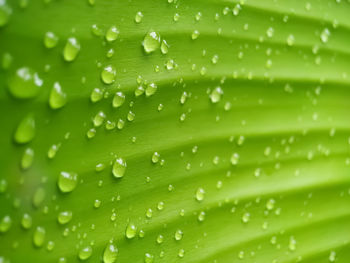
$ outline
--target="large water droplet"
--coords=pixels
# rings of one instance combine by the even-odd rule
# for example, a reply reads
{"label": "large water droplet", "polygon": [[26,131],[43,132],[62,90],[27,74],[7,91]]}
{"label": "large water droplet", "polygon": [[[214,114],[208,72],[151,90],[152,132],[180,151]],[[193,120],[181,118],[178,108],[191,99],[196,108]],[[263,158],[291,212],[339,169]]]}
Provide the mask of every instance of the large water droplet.
{"label": "large water droplet", "polygon": [[75,173],[70,172],[72,173],[62,171],[59,176],[58,182],[58,186],[61,191],[61,192],[66,193],[73,191],[76,187],[78,183],[78,175]]}
{"label": "large water droplet", "polygon": [[145,35],[143,43],[144,49],[146,53],[150,53],[156,51],[160,46],[160,36],[157,32],[153,31],[150,31]]}
{"label": "large water droplet", "polygon": [[23,99],[27,99],[36,97],[39,93],[43,84],[42,78],[41,80],[39,76],[39,75],[31,69],[27,67],[23,67],[18,69],[13,77],[9,80],[8,84],[8,88],[12,96],[16,98]]}

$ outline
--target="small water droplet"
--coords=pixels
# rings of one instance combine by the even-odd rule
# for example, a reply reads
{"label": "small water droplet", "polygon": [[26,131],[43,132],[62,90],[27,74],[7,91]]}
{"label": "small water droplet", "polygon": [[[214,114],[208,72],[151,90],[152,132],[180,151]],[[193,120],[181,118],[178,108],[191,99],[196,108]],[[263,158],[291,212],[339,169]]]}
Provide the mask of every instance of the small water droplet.
{"label": "small water droplet", "polygon": [[153,263],[154,259],[154,256],[153,255],[149,253],[145,253],[145,255],[144,262],[147,263]]}
{"label": "small water droplet", "polygon": [[101,77],[102,81],[106,84],[111,84],[115,81],[117,73],[115,68],[113,66],[109,65],[105,67],[104,68],[101,73]]}
{"label": "small water droplet", "polygon": [[180,241],[182,239],[183,235],[183,231],[179,229],[177,230],[176,231],[174,236],[175,240]]}
{"label": "small water droplet", "polygon": [[112,42],[116,40],[117,39],[119,35],[119,31],[116,26],[111,26],[107,31],[105,37],[108,42]]}
{"label": "small water droplet", "polygon": [[0,224],[0,233],[4,233],[8,231],[10,228],[12,224],[12,220],[10,216],[8,215],[6,215],[1,219]]}
{"label": "small water droplet", "polygon": [[118,248],[117,248],[116,244],[112,243],[108,243],[104,251],[103,256],[103,262],[106,263],[115,263],[117,259],[118,252]]}
{"label": "small water droplet", "polygon": [[33,242],[36,247],[42,247],[45,241],[46,235],[46,231],[44,227],[38,226],[35,230],[35,231],[33,235]]}
{"label": "small water droplet", "polygon": [[78,255],[79,259],[83,261],[86,260],[91,257],[92,253],[92,247],[90,246],[86,246],[82,248],[81,248]]}
{"label": "small water droplet", "polygon": [[212,103],[218,103],[220,101],[223,94],[223,89],[222,91],[221,87],[216,87],[215,90],[214,88],[210,94],[210,99]]}
{"label": "small water droplet", "polygon": [[21,226],[25,229],[30,229],[32,225],[32,218],[29,214],[25,213],[24,215],[23,213],[23,216],[21,220]]}
{"label": "small water droplet", "polygon": [[114,108],[116,108],[120,107],[124,104],[125,100],[125,94],[123,92],[119,91],[118,93],[117,91],[113,98],[112,104]]}
{"label": "small water droplet", "polygon": [[141,23],[141,22],[143,18],[143,16],[142,12],[138,11],[135,16],[135,22],[137,23]]}
{"label": "small water droplet", "polygon": [[196,200],[199,201],[199,202],[204,200],[205,192],[206,191],[202,188],[198,188],[195,195]]}
{"label": "small water droplet", "polygon": [[49,31],[48,33],[47,31],[44,37],[44,43],[45,47],[49,49],[54,48],[57,44],[59,39],[54,33]]}
{"label": "small water droplet", "polygon": [[71,221],[73,214],[71,211],[63,211],[59,213],[57,219],[59,223],[59,224],[63,225],[69,223]]}

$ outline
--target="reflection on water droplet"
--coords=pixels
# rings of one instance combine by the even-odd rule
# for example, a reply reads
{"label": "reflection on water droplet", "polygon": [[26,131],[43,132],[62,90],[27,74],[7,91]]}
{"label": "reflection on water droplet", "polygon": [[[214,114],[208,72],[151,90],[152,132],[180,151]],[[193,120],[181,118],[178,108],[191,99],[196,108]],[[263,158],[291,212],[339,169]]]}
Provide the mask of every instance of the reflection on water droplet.
{"label": "reflection on water droplet", "polygon": [[116,159],[113,165],[112,172],[114,176],[114,177],[119,178],[123,177],[125,173],[127,167],[127,163],[126,162],[124,159],[119,157],[119,158]]}
{"label": "reflection on water droplet", "polygon": [[135,237],[136,236],[137,228],[133,223],[129,223],[126,228],[125,234],[128,239],[131,239]]}

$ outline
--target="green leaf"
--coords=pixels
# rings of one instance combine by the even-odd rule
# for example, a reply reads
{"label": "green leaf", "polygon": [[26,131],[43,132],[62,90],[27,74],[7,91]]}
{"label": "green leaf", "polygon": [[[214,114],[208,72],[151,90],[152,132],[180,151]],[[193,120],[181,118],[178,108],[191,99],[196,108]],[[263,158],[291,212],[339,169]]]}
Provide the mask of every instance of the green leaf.
{"label": "green leaf", "polygon": [[78,1],[58,0],[0,0],[0,93],[1,117],[0,146],[0,262],[147,262],[201,262],[324,263],[329,262],[348,263],[350,259],[350,139],[349,126],[350,1],[318,0],[243,0],[239,1],[207,0],[137,0],[123,1],[101,0]]}

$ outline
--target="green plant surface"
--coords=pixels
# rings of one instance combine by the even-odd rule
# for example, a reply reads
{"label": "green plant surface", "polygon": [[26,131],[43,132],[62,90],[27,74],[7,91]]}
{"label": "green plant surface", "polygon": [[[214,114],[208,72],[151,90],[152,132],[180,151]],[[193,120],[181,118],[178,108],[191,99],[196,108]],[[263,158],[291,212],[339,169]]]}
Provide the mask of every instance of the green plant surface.
{"label": "green plant surface", "polygon": [[[0,0],[0,106],[1,110],[0,153],[0,263],[45,262],[113,262],[260,263],[304,263],[350,262],[350,78],[350,2],[345,0],[190,0],[88,0]],[[69,61],[63,57],[67,40],[73,37],[81,44],[77,56]],[[168,45],[168,52],[156,43],[152,46],[146,36],[155,31]],[[63,171],[77,176],[76,185],[60,185],[59,178]],[[29,69],[29,77],[38,76],[42,83],[17,77],[18,69]],[[108,65],[116,71],[115,76],[100,76]],[[125,101],[113,106],[115,93],[125,95]],[[72,218],[63,224],[60,212],[71,212]],[[119,30],[116,38],[107,32],[113,25]],[[111,244],[114,251],[109,258],[103,253]],[[94,90],[100,91],[101,99],[93,101]],[[87,248],[92,251],[86,258],[80,252]],[[137,228],[134,238],[128,226]],[[48,31],[53,33],[49,39],[44,39]],[[152,95],[153,84],[158,87]],[[148,54],[147,48],[156,49]],[[145,92],[137,97],[137,91]]]}

